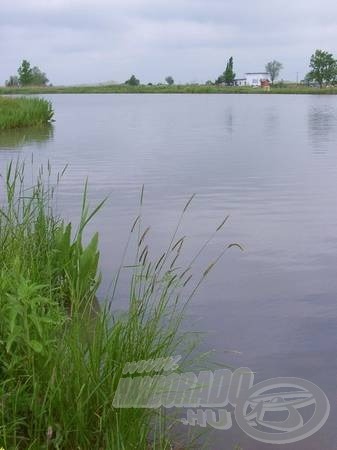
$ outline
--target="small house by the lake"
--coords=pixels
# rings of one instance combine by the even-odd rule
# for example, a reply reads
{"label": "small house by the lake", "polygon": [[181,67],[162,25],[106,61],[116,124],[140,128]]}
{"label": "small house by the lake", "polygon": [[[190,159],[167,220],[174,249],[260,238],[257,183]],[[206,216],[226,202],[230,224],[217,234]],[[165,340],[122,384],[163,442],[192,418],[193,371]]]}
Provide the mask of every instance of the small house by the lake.
{"label": "small house by the lake", "polygon": [[263,84],[261,83],[266,81],[270,82],[270,74],[266,72],[251,72],[253,73],[248,72],[250,73],[245,73],[245,74],[244,78],[239,78],[235,80],[235,85],[238,86],[244,86],[259,87]]}
{"label": "small house by the lake", "polygon": [[235,86],[246,86],[247,84],[247,79],[245,78],[237,78],[239,79],[235,79],[234,82]]}
{"label": "small house by the lake", "polygon": [[270,80],[270,74],[266,72],[260,72],[256,73],[246,73],[245,76],[247,81],[247,85],[250,86],[261,86],[262,81],[266,80]]}

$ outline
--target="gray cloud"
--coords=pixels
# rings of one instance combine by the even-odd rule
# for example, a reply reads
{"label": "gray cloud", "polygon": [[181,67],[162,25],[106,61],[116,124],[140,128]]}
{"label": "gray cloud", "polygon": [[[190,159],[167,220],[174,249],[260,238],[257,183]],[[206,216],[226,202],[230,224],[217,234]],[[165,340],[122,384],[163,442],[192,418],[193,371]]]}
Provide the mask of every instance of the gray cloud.
{"label": "gray cloud", "polygon": [[0,23],[0,48],[2,59],[0,70],[0,82],[15,72],[22,58],[27,58],[46,72],[53,83],[58,84],[96,82],[107,80],[123,81],[133,72],[143,81],[161,81],[167,74],[171,74],[179,81],[201,81],[215,78],[224,68],[226,58],[233,55],[237,74],[263,69],[268,60],[276,58],[284,63],[283,78],[295,79],[297,72],[304,77],[311,53],[317,48],[323,48],[336,53],[337,31],[337,4],[331,0],[323,0],[319,3],[312,0],[305,0],[277,2],[258,0],[253,4],[215,0],[172,0],[168,2],[160,0],[50,0],[15,0],[1,6]]}

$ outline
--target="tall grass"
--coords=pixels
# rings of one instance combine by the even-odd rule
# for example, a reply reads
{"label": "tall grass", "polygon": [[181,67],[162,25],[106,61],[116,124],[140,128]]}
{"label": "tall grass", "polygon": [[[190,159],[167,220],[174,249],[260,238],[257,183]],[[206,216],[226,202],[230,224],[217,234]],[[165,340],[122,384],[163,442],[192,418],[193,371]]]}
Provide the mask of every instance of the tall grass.
{"label": "tall grass", "polygon": [[23,98],[25,97],[16,98],[0,97],[0,131],[16,128],[45,125],[51,122],[54,114],[52,108],[51,103],[43,99],[35,98]]}
{"label": "tall grass", "polygon": [[[33,186],[27,187],[25,183],[25,165],[11,163],[3,179],[5,195],[0,210],[0,445],[7,449],[65,449],[140,450],[172,448],[161,412],[157,410],[135,409],[113,409],[112,404],[115,392],[125,364],[129,362],[171,356],[182,342],[180,326],[186,304],[214,264],[210,265],[190,289],[190,294],[181,299],[181,295],[191,282],[190,267],[183,268],[178,265],[185,238],[179,238],[179,223],[168,247],[159,258],[151,259],[146,239],[149,229],[143,230],[141,216],[137,217],[130,231],[129,243],[134,239],[137,248],[133,263],[128,265],[131,271],[129,310],[122,316],[116,317],[113,313],[113,300],[120,273],[127,264],[123,259],[116,278],[112,296],[102,308],[95,308],[97,290],[100,283],[98,237],[96,233],[85,245],[83,235],[88,223],[103,205],[104,201],[91,211],[88,206],[86,185],[84,189],[81,219],[76,231],[53,211],[55,188],[50,181],[50,166],[46,171],[40,170]],[[225,221],[215,230],[215,234],[220,230]],[[182,213],[180,223],[190,202]]]}

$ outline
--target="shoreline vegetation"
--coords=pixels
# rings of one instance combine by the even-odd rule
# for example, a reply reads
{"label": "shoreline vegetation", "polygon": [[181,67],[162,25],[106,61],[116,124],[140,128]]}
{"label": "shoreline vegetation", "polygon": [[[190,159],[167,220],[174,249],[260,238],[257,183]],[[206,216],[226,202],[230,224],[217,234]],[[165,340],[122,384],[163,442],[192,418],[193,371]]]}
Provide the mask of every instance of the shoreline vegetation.
{"label": "shoreline vegetation", "polygon": [[[5,82],[5,87],[0,87],[0,91],[8,94],[16,92],[41,93],[40,89],[47,88],[44,92],[57,93],[180,93],[253,93],[268,92],[272,86],[274,94],[318,94],[315,88],[329,88],[324,94],[337,94],[337,61],[331,53],[318,49],[310,56],[309,71],[300,82],[297,72],[297,82],[281,80],[277,81],[283,68],[283,64],[275,59],[266,63],[264,71],[256,72],[246,72],[243,77],[239,78],[234,70],[234,57],[232,56],[228,59],[224,70],[214,81],[210,79],[200,83],[195,82],[182,84],[176,84],[172,74],[165,77],[166,84],[159,82],[142,83],[133,73],[124,83],[111,81],[97,85],[59,86],[54,87],[49,81],[47,75],[38,66],[34,66],[26,59],[22,60],[16,75],[12,75]],[[22,88],[26,88],[23,92]]]}
{"label": "shoreline vegetation", "polygon": [[[3,195],[0,207],[0,400],[0,446],[10,449],[110,449],[165,450],[172,449],[169,428],[173,422],[159,410],[135,409],[120,409],[112,407],[115,392],[127,363],[175,356],[177,351],[185,355],[184,367],[193,346],[181,329],[185,308],[200,284],[227,249],[238,244],[228,245],[197,279],[190,277],[194,261],[206,247],[210,239],[204,244],[187,267],[181,267],[180,258],[185,238],[179,236],[179,227],[193,197],[187,202],[166,250],[157,257],[151,257],[147,242],[150,228],[143,225],[141,214],[143,199],[142,189],[140,203],[140,212],[132,225],[121,263],[112,285],[112,291],[106,299],[101,299],[100,308],[94,308],[101,280],[98,233],[88,236],[87,226],[103,205],[103,201],[93,209],[89,208],[86,183],[84,187],[81,218],[76,229],[57,214],[54,207],[63,173],[58,174],[54,183],[50,167],[40,168],[34,177],[34,166],[28,168],[19,162],[11,162],[1,178]],[[113,311],[114,301],[118,295],[118,282],[120,274],[125,271],[130,275],[129,301],[124,312],[117,314]],[[225,219],[212,236],[224,226]],[[27,185],[26,178],[36,180]]]}
{"label": "shoreline vegetation", "polygon": [[16,98],[0,97],[0,131],[10,130],[19,128],[34,127],[39,127],[47,125],[51,123],[54,115],[51,103],[46,100],[38,98],[30,98],[22,97]]}
{"label": "shoreline vegetation", "polygon": [[127,84],[123,84],[83,86],[57,86],[35,87],[31,86],[23,87],[0,87],[0,95],[59,94],[106,94],[187,94],[260,94],[264,95],[283,94],[332,95],[337,95],[337,87],[315,87],[293,84],[286,84],[282,85],[279,83],[271,87],[270,91],[264,91],[263,88],[257,87],[258,88],[242,86],[196,85],[198,84],[182,85],[142,85],[132,86]]}

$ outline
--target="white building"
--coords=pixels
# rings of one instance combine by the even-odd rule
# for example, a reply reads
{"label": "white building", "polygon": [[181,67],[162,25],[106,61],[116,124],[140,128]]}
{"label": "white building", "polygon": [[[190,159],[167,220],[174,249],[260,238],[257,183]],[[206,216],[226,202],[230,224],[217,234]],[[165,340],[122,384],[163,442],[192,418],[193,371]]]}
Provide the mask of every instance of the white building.
{"label": "white building", "polygon": [[269,80],[270,82],[270,74],[266,72],[256,72],[254,73],[245,73],[245,74],[244,78],[240,78],[235,80],[235,85],[238,86],[246,86],[259,87],[261,86],[261,82],[265,80]]}
{"label": "white building", "polygon": [[247,79],[245,78],[238,78],[237,80],[236,78],[234,82],[235,86],[246,86],[247,84]]}
{"label": "white building", "polygon": [[270,80],[270,74],[266,72],[262,72],[258,73],[246,73],[245,76],[247,81],[247,85],[250,86],[261,86],[261,82],[265,80]]}

